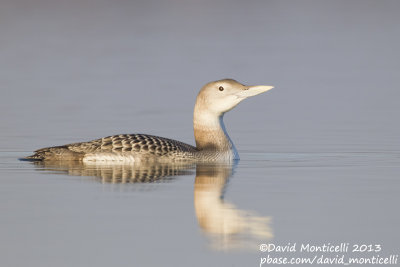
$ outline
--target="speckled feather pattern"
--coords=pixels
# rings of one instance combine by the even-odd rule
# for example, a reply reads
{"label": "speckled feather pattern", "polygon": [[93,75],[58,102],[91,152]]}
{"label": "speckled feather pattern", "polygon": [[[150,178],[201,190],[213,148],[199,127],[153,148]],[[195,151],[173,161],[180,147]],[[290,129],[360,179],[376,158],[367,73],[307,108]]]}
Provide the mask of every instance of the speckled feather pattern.
{"label": "speckled feather pattern", "polygon": [[141,134],[123,134],[105,137],[87,142],[69,144],[61,146],[44,148],[37,150],[35,154],[27,158],[41,160],[51,158],[67,158],[86,161],[121,160],[125,160],[141,157],[173,158],[178,159],[183,158],[188,159],[193,158],[197,150],[195,147],[175,140],[151,135]]}
{"label": "speckled feather pattern", "polygon": [[79,143],[67,145],[69,149],[76,152],[83,152],[87,153],[92,152],[115,152],[119,153],[126,152],[137,152],[150,154],[158,156],[164,156],[168,154],[191,153],[195,152],[196,148],[190,145],[174,140],[161,137],[143,134],[123,134],[119,135],[115,135],[106,137],[88,142]]}

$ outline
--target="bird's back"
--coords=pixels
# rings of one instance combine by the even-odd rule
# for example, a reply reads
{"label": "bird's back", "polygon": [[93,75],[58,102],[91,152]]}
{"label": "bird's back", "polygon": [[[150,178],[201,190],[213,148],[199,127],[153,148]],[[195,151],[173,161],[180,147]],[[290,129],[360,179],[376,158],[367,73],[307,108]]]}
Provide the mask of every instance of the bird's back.
{"label": "bird's back", "polygon": [[164,159],[188,159],[193,158],[198,149],[188,144],[174,140],[157,136],[142,134],[120,134],[106,137],[86,142],[75,143],[59,146],[43,148],[36,151],[34,155],[30,156],[24,159],[31,160],[71,160],[94,161],[123,161],[155,158]]}

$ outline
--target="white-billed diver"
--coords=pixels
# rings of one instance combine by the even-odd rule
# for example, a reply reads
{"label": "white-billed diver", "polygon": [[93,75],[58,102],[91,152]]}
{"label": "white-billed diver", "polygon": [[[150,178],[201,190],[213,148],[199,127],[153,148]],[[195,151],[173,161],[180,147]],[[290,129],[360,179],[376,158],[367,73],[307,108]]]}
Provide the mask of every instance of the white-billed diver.
{"label": "white-billed diver", "polygon": [[202,162],[230,161],[239,159],[238,153],[227,133],[223,121],[224,114],[233,108],[246,98],[265,92],[273,88],[273,86],[260,85],[256,86],[246,86],[232,79],[225,79],[207,83],[200,91],[196,99],[194,110],[193,123],[196,146],[170,139],[146,134],[125,134],[109,136],[91,141],[44,148],[37,150],[34,154],[23,159],[40,161],[53,160],[78,160],[86,163],[95,162],[139,162],[144,160],[149,161],[165,161],[188,160]]}

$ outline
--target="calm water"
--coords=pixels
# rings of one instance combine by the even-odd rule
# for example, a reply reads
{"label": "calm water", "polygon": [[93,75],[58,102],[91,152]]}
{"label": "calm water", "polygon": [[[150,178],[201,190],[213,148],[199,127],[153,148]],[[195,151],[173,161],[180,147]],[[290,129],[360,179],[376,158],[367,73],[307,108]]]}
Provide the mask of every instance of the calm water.
{"label": "calm water", "polygon": [[[400,95],[399,90],[400,4],[396,1],[250,1],[243,3],[228,1],[150,1],[143,3],[120,1],[19,1],[1,1],[0,21],[0,266],[259,266],[261,258],[269,254],[259,252],[259,245],[266,242],[279,245],[307,243],[317,245],[325,243],[380,244],[383,249],[378,254],[382,257],[400,253],[400,240],[398,204],[400,200]],[[276,85],[276,89],[245,101],[225,116],[225,123],[242,159],[236,165],[86,166],[75,164],[37,164],[17,161],[39,147],[89,140],[113,134],[139,132],[169,137],[193,144],[192,111],[197,92],[204,83],[227,77],[234,78],[244,83]],[[305,253],[271,252],[270,256],[305,257]],[[349,252],[346,256],[376,255]]]}

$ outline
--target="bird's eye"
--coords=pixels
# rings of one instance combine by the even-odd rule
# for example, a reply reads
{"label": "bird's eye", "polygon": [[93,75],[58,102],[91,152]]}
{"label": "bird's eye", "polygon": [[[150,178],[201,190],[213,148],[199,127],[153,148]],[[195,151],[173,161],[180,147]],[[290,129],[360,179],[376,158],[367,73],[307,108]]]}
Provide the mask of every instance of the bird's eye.
{"label": "bird's eye", "polygon": [[224,89],[221,85],[219,88],[219,91],[223,91]]}

